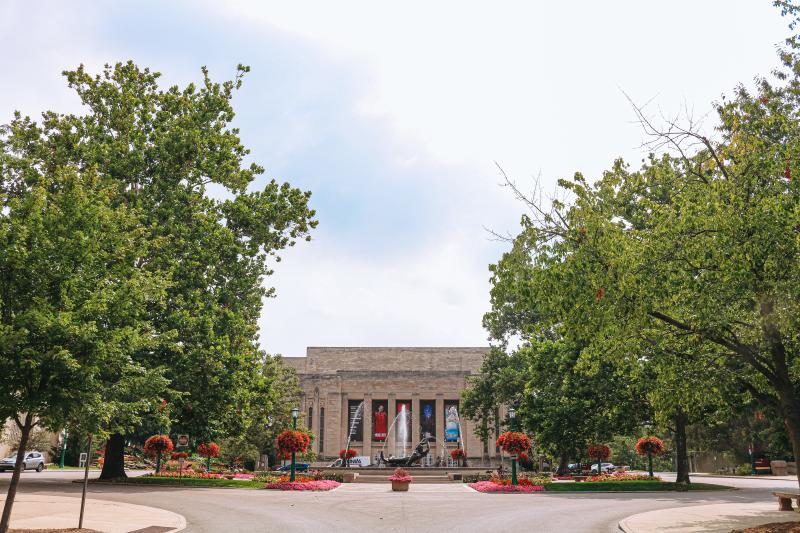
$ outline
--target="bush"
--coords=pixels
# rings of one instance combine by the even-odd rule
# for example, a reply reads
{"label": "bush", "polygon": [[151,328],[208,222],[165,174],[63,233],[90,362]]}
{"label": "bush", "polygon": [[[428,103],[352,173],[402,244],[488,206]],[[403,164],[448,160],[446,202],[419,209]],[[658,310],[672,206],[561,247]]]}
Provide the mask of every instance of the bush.
{"label": "bush", "polygon": [[736,475],[742,476],[751,475],[752,473],[752,465],[748,463],[744,463],[737,466],[735,471]]}
{"label": "bush", "polygon": [[343,474],[335,472],[325,471],[312,471],[308,473],[313,477],[314,480],[324,480],[335,481],[340,483],[344,483],[344,478]]}
{"label": "bush", "polygon": [[467,474],[462,477],[462,481],[465,483],[475,483],[483,481],[489,481],[492,477],[492,475],[487,473],[479,473],[477,474]]}

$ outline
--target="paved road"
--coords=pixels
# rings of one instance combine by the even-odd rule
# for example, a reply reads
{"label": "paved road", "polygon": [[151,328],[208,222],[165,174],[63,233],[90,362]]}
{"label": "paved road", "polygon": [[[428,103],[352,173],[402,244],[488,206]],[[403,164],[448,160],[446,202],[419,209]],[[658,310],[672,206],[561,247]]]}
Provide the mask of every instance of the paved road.
{"label": "paved road", "polygon": [[[320,533],[347,531],[362,533],[378,532],[514,532],[518,531],[573,532],[616,532],[618,522],[629,515],[656,509],[703,504],[772,501],[771,491],[777,488],[797,488],[797,483],[788,480],[744,479],[697,477],[695,481],[725,484],[738,487],[737,491],[715,492],[624,494],[562,494],[507,495],[475,493],[460,485],[413,485],[409,493],[392,493],[388,486],[348,484],[331,493],[287,493],[272,491],[234,489],[190,489],[136,486],[90,486],[90,498],[118,501],[164,508],[186,516],[188,532],[279,532],[292,531]],[[80,486],[70,481],[82,477],[78,472],[25,472],[20,487],[20,492],[79,496]],[[10,474],[1,474],[0,489],[8,482]]]}

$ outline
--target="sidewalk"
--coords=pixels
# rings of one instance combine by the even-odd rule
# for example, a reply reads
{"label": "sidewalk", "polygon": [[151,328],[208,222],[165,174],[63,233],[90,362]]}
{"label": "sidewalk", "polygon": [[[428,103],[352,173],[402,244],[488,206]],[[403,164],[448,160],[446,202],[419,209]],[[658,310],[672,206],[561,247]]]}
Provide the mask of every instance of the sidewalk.
{"label": "sidewalk", "polygon": [[[176,532],[186,528],[184,516],[158,508],[87,498],[84,519],[84,528],[110,533],[129,533],[147,528],[164,533]],[[80,509],[80,497],[70,497],[28,494],[18,494],[15,500],[11,520],[11,529],[77,528]]]}
{"label": "sidewalk", "polygon": [[768,480],[797,481],[797,475],[792,475],[779,476],[775,475],[752,475],[744,476],[724,474],[702,473],[690,473],[691,477],[710,477],[729,478],[747,480]]}
{"label": "sidewalk", "polygon": [[800,514],[795,512],[777,511],[777,503],[758,503],[738,504],[734,503],[677,507],[637,514],[626,518],[619,522],[619,528],[626,533],[653,533],[657,532],[684,533],[694,532],[713,533],[722,532],[727,533],[735,529],[741,529],[774,522],[800,521]]}

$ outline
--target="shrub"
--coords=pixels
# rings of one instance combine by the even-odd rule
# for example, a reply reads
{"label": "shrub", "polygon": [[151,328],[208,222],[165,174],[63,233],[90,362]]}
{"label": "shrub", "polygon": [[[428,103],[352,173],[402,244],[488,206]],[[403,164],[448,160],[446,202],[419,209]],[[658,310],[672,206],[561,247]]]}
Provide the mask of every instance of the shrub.
{"label": "shrub", "polygon": [[390,481],[405,482],[410,482],[414,480],[407,470],[401,468],[397,468],[394,472],[394,474],[388,478]]}
{"label": "shrub", "polygon": [[463,475],[462,480],[465,483],[475,483],[481,481],[489,481],[492,477],[492,475],[487,473],[479,473],[477,474],[469,474]]}
{"label": "shrub", "polygon": [[526,451],[531,448],[532,445],[530,439],[524,433],[508,431],[502,434],[497,439],[496,444],[508,454],[515,455]]}
{"label": "shrub", "polygon": [[735,471],[736,475],[742,476],[751,475],[752,473],[752,465],[749,463],[743,463],[736,467]]}
{"label": "shrub", "polygon": [[326,471],[310,471],[309,473],[313,478],[315,480],[327,480],[336,481],[340,483],[344,482],[344,475],[336,472]]}
{"label": "shrub", "polygon": [[524,478],[530,481],[532,485],[543,486],[549,484],[553,481],[551,477],[547,475],[531,475]]}

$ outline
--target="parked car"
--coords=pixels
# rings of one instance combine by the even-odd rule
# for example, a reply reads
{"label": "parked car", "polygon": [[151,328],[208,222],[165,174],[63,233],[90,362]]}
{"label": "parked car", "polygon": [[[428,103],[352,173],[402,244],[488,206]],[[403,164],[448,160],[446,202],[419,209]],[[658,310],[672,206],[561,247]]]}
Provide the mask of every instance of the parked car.
{"label": "parked car", "polygon": [[[37,472],[42,472],[45,468],[44,456],[40,452],[34,451],[30,451],[26,453],[23,465],[23,470],[29,469],[33,469]],[[0,471],[13,470],[16,462],[16,455],[0,460]]]}
{"label": "parked car", "polygon": [[[614,471],[616,467],[613,463],[601,463],[601,467],[602,473],[610,473]],[[598,467],[596,462],[591,468],[591,472],[594,476],[598,474]]]}
{"label": "parked car", "polygon": [[[295,472],[306,472],[309,468],[309,464],[303,463],[295,463]],[[283,466],[273,468],[273,471],[286,472],[290,472],[291,468],[291,464]]]}

